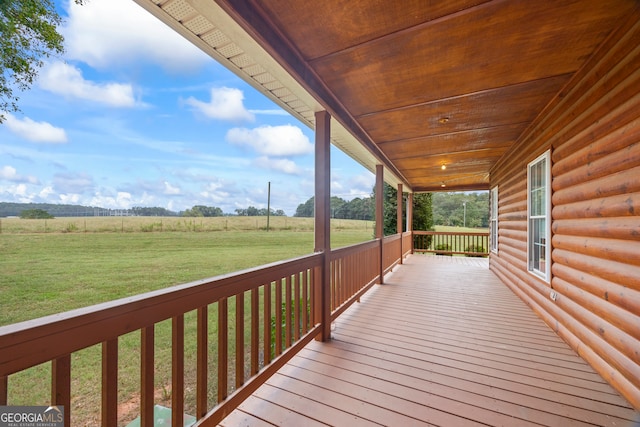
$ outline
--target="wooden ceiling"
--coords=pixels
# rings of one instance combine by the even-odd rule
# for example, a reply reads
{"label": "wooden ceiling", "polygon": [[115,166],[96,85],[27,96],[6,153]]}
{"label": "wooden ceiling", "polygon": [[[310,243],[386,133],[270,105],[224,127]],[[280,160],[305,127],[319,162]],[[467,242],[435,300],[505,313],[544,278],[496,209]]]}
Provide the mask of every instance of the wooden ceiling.
{"label": "wooden ceiling", "polygon": [[633,0],[521,0],[440,0],[404,1],[327,0],[316,2],[293,0],[216,0],[222,9],[228,14],[388,168],[414,191],[447,191],[488,189],[490,169],[514,144],[527,128],[614,28],[636,6]]}

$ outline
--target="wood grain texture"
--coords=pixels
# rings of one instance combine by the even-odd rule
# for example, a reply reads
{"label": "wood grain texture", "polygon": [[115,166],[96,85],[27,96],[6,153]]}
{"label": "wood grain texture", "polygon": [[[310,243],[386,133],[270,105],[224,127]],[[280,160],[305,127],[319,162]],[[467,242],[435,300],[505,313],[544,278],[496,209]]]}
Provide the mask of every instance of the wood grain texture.
{"label": "wood grain texture", "polygon": [[485,259],[412,255],[382,285],[376,286],[361,297],[361,303],[353,306],[336,319],[330,343],[312,342],[236,410],[220,425],[231,425],[232,420],[244,420],[245,425],[314,425],[318,423],[333,425],[477,425],[481,423],[492,425],[627,425],[640,416],[587,364],[578,356],[519,299],[490,272]]}
{"label": "wood grain texture", "polygon": [[[500,162],[509,163],[506,150],[530,129],[537,135],[564,131],[563,138],[575,136],[576,128],[563,127],[570,113],[556,108],[556,101],[568,96],[565,86],[637,5],[633,0],[571,0],[507,1],[500,0],[404,1],[401,7],[392,2],[330,0],[315,8],[304,2],[288,0],[234,2],[227,0],[217,1],[271,55],[312,94],[364,145],[409,188],[415,191],[489,190],[488,174]],[[619,64],[612,77],[615,81],[625,80],[634,70],[632,62],[617,61],[625,56],[625,52],[617,51],[601,56]],[[487,160],[482,163],[469,163],[455,153],[476,153]],[[459,165],[446,171],[430,169],[430,163]],[[581,120],[593,123],[598,111],[585,111]],[[600,95],[596,91],[585,91],[586,103]],[[588,82],[595,82],[603,76],[596,71],[588,76]],[[403,164],[396,159],[413,158],[417,163]],[[610,109],[610,104],[604,99],[597,108]],[[445,152],[439,153],[431,147],[446,147]],[[508,126],[512,132],[497,131]],[[415,167],[422,162],[426,168]]]}
{"label": "wood grain texture", "polygon": [[[624,20],[548,108],[519,140],[492,172],[492,185],[499,185],[502,199],[499,203],[499,253],[492,256],[492,269],[529,305],[608,381],[636,407],[640,407],[640,188],[640,72],[640,13],[637,9]],[[552,277],[550,286],[526,271],[526,186],[526,165],[541,152],[552,147]],[[550,298],[552,290],[555,294],[555,301]]]}

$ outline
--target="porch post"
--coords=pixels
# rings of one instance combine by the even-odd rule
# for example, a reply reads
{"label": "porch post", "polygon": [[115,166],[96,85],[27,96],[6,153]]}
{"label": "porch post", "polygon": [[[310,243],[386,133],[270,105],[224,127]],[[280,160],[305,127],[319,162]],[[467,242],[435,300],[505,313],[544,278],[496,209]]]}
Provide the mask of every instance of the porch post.
{"label": "porch post", "polygon": [[380,273],[379,271],[380,278],[379,283],[384,284],[384,264],[383,251],[384,229],[383,225],[384,221],[383,200],[384,194],[383,182],[384,170],[383,165],[376,165],[376,181],[375,188],[376,210],[376,224],[375,235],[376,239],[379,239],[380,246],[379,257]]}
{"label": "porch post", "polygon": [[322,325],[321,340],[326,341],[330,339],[331,316],[330,275],[330,154],[330,115],[325,111],[315,112],[315,205],[315,247],[314,251],[323,253],[322,262],[316,284],[316,299],[317,304],[315,311]]}
{"label": "porch post", "polygon": [[414,254],[413,235],[413,192],[408,193],[407,204],[406,211],[407,209],[407,221],[406,228],[407,232],[411,232],[411,254]]}
{"label": "porch post", "polygon": [[400,259],[399,263],[402,264],[403,260],[402,253],[403,255],[402,237],[403,227],[402,218],[403,208],[402,204],[403,196],[403,185],[398,183],[397,194],[397,234],[400,234],[400,254],[399,259]]}

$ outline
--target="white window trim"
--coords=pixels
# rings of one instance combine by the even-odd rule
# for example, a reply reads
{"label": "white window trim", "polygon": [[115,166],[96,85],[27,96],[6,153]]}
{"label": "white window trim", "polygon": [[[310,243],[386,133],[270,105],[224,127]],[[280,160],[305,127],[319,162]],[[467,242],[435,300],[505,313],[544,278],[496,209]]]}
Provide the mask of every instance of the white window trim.
{"label": "white window trim", "polygon": [[[548,283],[550,282],[551,258],[551,162],[550,149],[542,154],[528,164],[527,169],[527,270],[532,274],[544,280]],[[545,173],[546,177],[545,198],[546,205],[545,214],[545,257],[545,266],[544,271],[532,268],[531,263],[531,254],[530,252],[531,244],[530,240],[531,236],[530,232],[531,216],[531,179],[530,175],[532,167],[542,160],[546,160],[546,168]]]}
{"label": "white window trim", "polygon": [[[499,194],[497,185],[490,190],[490,219],[489,217],[490,225],[490,240],[489,238],[490,251],[494,253],[498,253],[498,194]],[[493,230],[495,230],[495,242],[494,239],[494,235]]]}

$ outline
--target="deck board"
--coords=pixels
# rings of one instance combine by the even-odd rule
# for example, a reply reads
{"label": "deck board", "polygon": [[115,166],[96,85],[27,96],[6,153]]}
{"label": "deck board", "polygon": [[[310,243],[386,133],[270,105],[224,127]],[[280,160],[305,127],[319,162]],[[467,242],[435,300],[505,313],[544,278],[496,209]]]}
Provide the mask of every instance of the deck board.
{"label": "deck board", "polygon": [[336,320],[332,328],[332,340],[326,343],[312,342],[227,418],[220,425],[282,426],[319,425],[464,426],[468,425],[627,426],[637,425],[639,414],[487,269],[487,259],[413,255],[387,277],[385,284],[374,287]]}

